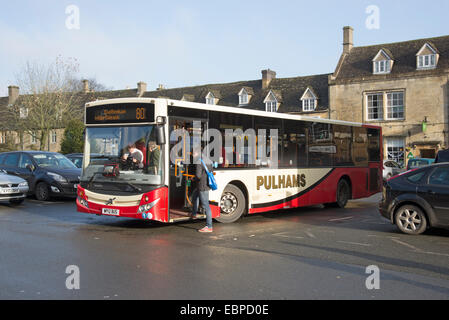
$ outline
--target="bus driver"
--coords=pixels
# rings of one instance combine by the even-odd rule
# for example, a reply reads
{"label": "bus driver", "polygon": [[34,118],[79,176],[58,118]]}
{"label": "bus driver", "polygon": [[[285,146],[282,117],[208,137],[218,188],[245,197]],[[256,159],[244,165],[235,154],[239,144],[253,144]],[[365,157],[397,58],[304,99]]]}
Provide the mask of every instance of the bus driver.
{"label": "bus driver", "polygon": [[129,153],[125,153],[122,157],[121,161],[124,167],[124,169],[143,169],[144,166],[143,161],[144,157],[142,152],[138,149],[137,149],[135,144],[129,144],[127,148]]}

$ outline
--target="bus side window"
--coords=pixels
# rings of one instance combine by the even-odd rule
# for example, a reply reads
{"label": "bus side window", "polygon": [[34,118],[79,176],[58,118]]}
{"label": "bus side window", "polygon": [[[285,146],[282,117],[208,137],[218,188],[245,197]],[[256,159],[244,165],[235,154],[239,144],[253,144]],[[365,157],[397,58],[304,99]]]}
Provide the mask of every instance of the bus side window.
{"label": "bus side window", "polygon": [[284,123],[284,130],[282,150],[282,162],[281,167],[288,168],[303,167],[307,167],[308,163],[307,146],[307,139],[306,128],[302,123],[285,120]]}

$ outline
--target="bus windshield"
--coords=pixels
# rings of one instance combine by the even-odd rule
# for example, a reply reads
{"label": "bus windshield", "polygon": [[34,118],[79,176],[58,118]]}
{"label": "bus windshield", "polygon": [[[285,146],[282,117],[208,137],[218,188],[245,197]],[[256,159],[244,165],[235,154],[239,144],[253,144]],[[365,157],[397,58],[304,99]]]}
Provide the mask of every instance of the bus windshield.
{"label": "bus windshield", "polygon": [[106,185],[122,185],[121,191],[128,191],[137,192],[141,190],[139,185],[161,185],[163,180],[162,153],[160,147],[156,145],[156,142],[154,126],[148,125],[143,126],[138,126],[88,127],[86,130],[86,141],[81,182],[89,185],[95,183],[105,190],[109,189]]}

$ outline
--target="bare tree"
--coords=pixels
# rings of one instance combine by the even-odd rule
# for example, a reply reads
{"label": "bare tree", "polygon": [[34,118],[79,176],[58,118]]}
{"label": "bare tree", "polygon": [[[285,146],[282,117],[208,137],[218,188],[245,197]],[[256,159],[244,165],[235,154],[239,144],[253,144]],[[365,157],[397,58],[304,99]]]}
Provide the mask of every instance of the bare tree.
{"label": "bare tree", "polygon": [[48,145],[48,140],[51,130],[63,128],[66,122],[72,119],[79,106],[77,94],[72,90],[78,69],[78,65],[75,59],[71,59],[63,60],[60,56],[53,62],[48,65],[44,65],[28,62],[18,74],[16,78],[17,83],[24,93],[17,101],[0,115],[8,130],[13,130],[17,133],[23,147],[23,136],[25,132],[39,140],[40,150],[44,150],[46,145]]}

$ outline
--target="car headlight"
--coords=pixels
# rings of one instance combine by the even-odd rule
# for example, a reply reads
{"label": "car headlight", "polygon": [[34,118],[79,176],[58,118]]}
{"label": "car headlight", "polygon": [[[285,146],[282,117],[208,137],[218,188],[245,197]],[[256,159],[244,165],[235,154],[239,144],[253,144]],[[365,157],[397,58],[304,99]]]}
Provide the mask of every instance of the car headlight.
{"label": "car headlight", "polygon": [[62,176],[58,174],[54,173],[48,172],[48,175],[52,177],[55,180],[59,182],[67,182],[67,180]]}
{"label": "car headlight", "polygon": [[20,189],[21,188],[26,187],[28,187],[28,183],[26,181],[19,184]]}

